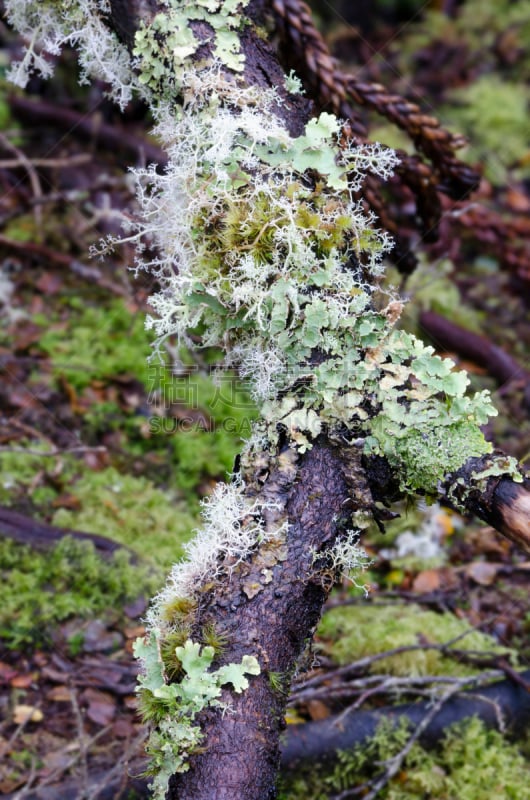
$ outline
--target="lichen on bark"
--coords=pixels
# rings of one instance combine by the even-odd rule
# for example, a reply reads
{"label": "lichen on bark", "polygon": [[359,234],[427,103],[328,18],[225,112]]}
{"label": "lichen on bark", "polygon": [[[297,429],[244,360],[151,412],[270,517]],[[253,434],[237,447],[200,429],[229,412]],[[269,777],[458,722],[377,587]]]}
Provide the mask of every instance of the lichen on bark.
{"label": "lichen on bark", "polygon": [[[168,152],[167,170],[136,170],[137,194],[143,217],[130,232],[130,239],[151,244],[157,256],[146,261],[140,249],[136,268],[150,270],[162,288],[150,300],[155,313],[148,320],[160,347],[168,336],[182,344],[222,347],[230,364],[249,380],[261,415],[242,454],[240,473],[228,487],[216,491],[205,507],[205,524],[183,565],[176,566],[150,612],[148,641],[137,648],[145,669],[142,692],[146,710],[159,727],[150,742],[165,777],[156,783],[161,798],[171,772],[170,793],[179,793],[180,774],[189,768],[195,773],[185,797],[199,797],[207,779],[213,788],[236,739],[249,748],[248,761],[239,763],[238,797],[272,796],[270,775],[277,760],[282,703],[267,674],[290,674],[335,576],[359,556],[357,537],[374,505],[362,459],[384,458],[397,478],[401,492],[437,493],[471,456],[479,459],[492,451],[479,428],[494,411],[487,392],[467,396],[468,378],[412,336],[396,329],[402,306],[398,297],[378,289],[384,255],[393,244],[355,197],[368,173],[388,178],[398,162],[393,152],[377,144],[352,143],[343,135],[343,121],[326,112],[313,119],[293,77],[284,75],[256,28],[256,4],[230,0],[171,1],[157,5],[138,28],[124,79],[116,77],[114,86],[134,85],[149,103],[156,122],[155,132]],[[216,653],[216,671],[257,659],[244,697],[222,688],[222,701],[235,712],[221,721],[210,703],[195,710],[203,726],[200,740],[190,736],[190,719],[159,700],[165,692],[177,701],[186,668],[182,658],[187,642],[204,646],[213,624],[225,645]],[[9,19],[23,31],[32,28],[49,43],[74,42],[86,50],[96,46],[92,34],[112,19],[111,2],[83,0],[62,5],[48,2],[38,20],[39,3],[7,1]],[[516,466],[491,454],[487,465],[497,476],[518,475]],[[219,764],[208,766],[198,743],[221,742]],[[108,45],[116,35],[111,31],[97,72],[111,75],[114,65]],[[256,730],[257,705],[271,710],[267,736]],[[209,664],[203,663],[202,682],[212,681]],[[61,36],[49,39],[55,22]],[[146,678],[156,670],[155,688]],[[490,477],[478,470],[477,481]]]}

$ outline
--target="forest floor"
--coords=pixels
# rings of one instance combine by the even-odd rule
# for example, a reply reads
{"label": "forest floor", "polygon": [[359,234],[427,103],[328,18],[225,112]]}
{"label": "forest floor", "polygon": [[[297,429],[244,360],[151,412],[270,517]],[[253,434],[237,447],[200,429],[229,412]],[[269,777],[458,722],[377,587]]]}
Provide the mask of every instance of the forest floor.
{"label": "forest floor", "polygon": [[[147,602],[199,523],[200,502],[232,469],[241,440],[248,436],[255,411],[243,384],[219,365],[219,353],[179,354],[183,365],[176,373],[174,346],[150,361],[152,335],[143,327],[154,282],[144,273],[134,274],[134,246],[128,242],[90,258],[105,237],[119,237],[137,212],[129,166],[162,161],[143,105],[133,104],[121,115],[104,97],[102,86],[78,87],[74,54],[62,55],[52,81],[33,80],[24,94],[0,80],[0,567],[3,595],[0,610],[0,794],[8,797],[81,800],[145,796],[144,728],[136,713],[133,641],[142,634]],[[350,707],[377,708],[401,700],[416,702],[443,677],[465,688],[482,675],[486,684],[530,669],[530,560],[493,530],[437,504],[397,508],[401,516],[381,534],[374,525],[362,542],[372,562],[355,583],[334,590],[321,626],[296,679],[287,721],[292,724],[325,719]],[[473,143],[463,155],[485,175],[472,203],[484,204],[512,222],[523,240],[528,234],[530,183],[526,83],[530,69],[528,22],[520,21],[510,4],[484,22],[488,39],[476,23],[477,1],[467,0],[456,19],[436,9],[383,16],[370,27],[324,5],[318,8],[334,51],[359,74],[410,96],[453,128],[461,127]],[[510,267],[468,233],[457,241],[442,235],[438,243],[418,249],[419,267],[406,279],[390,266],[387,283],[398,284],[409,301],[404,325],[439,346],[428,311],[458,326],[443,350],[470,373],[472,389],[489,388],[500,411],[485,432],[495,444],[524,462],[530,458],[530,265]],[[440,781],[452,779],[455,793],[428,785],[418,763],[396,739],[392,753],[402,754],[400,768],[374,796],[408,800],[418,797],[491,797],[460,773],[447,753],[431,764]],[[528,798],[529,743],[510,744],[473,732],[490,755],[504,754],[496,769],[496,798]],[[373,773],[364,764],[366,787],[352,794],[346,764],[338,775],[289,779],[282,790],[284,798],[367,797]],[[21,45],[0,23],[0,62],[3,72]],[[396,147],[404,145],[399,131],[371,119],[371,137]],[[363,667],[343,679],[336,670],[362,658]],[[303,691],[317,678],[322,692]]]}

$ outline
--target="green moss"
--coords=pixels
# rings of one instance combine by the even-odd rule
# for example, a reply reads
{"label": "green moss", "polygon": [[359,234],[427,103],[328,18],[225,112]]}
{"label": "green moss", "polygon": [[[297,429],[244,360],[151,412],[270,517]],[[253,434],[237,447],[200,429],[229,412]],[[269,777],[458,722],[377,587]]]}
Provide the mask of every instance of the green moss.
{"label": "green moss", "polygon": [[170,454],[168,459],[172,464],[174,486],[181,491],[190,505],[195,509],[200,496],[205,494],[214,481],[225,479],[233,471],[234,461],[243,441],[250,436],[252,423],[258,414],[242,381],[226,370],[217,370],[214,365],[212,378],[197,374],[187,378],[172,379],[172,393],[175,398],[181,398],[183,405],[179,419],[152,418],[152,428],[156,432],[151,446],[166,443]]}
{"label": "green moss", "polygon": [[232,471],[236,450],[233,441],[229,435],[222,431],[215,431],[210,434],[195,430],[184,434],[176,436],[173,440],[173,451],[178,465],[175,472],[176,485],[189,496],[195,494],[198,483],[226,477]]}
{"label": "green moss", "polygon": [[[377,797],[383,800],[473,800],[529,800],[528,765],[517,746],[506,741],[499,732],[487,729],[478,719],[470,719],[451,727],[438,749],[427,751],[416,743],[403,762],[403,767],[387,787],[381,790]],[[323,800],[361,784],[379,774],[383,763],[394,756],[401,750],[409,735],[405,724],[393,729],[387,723],[381,723],[375,737],[362,747],[349,752],[340,753],[334,766],[326,770],[321,766],[294,776],[285,776],[280,783],[279,800]]]}
{"label": "green moss", "polygon": [[0,537],[0,574],[2,582],[2,603],[0,607],[0,636],[7,646],[15,648],[28,645],[37,646],[47,643],[48,637],[56,624],[71,617],[91,618],[111,608],[118,609],[125,603],[152,591],[161,577],[151,569],[131,564],[129,555],[124,551],[117,551],[110,560],[102,560],[96,553],[91,543],[78,541],[66,536],[52,549],[44,554]]}
{"label": "green moss", "polygon": [[45,331],[39,343],[40,348],[51,357],[53,375],[62,376],[78,391],[84,390],[94,380],[104,380],[124,374],[134,376],[147,386],[154,368],[146,362],[152,351],[149,337],[144,328],[143,314],[134,314],[129,311],[122,300],[114,300],[104,308],[88,307],[78,316],[71,314],[64,326],[56,325]]}
{"label": "green moss", "polygon": [[429,792],[428,797],[435,797],[439,800],[451,800],[455,798],[462,800],[489,800],[493,797],[505,800],[528,800],[530,796],[530,786],[528,782],[528,764],[515,746],[507,742],[498,731],[487,730],[479,720],[474,719],[453,727],[445,738],[441,753],[425,758],[425,753],[419,747],[415,748],[408,760],[411,770],[406,777],[403,787],[395,786],[388,792],[388,800],[407,800],[412,796],[425,796],[425,790]]}
{"label": "green moss", "polygon": [[189,538],[196,520],[185,505],[177,501],[171,494],[155,487],[150,480],[122,474],[112,467],[98,472],[85,472],[69,489],[80,503],[80,510],[59,509],[53,516],[53,524],[100,534],[126,545],[137,551],[142,557],[154,563],[168,568],[183,552],[183,545]]}
{"label": "green moss", "polygon": [[[433,644],[443,644],[468,631],[467,635],[458,642],[455,647],[470,650],[507,653],[507,649],[498,646],[491,637],[471,629],[468,623],[450,614],[440,614],[425,610],[414,604],[405,606],[338,607],[325,613],[318,631],[318,636],[323,641],[329,656],[341,665],[360,658],[377,654],[386,650],[407,645],[418,645],[421,637]],[[439,674],[458,675],[476,674],[476,668],[470,668],[433,650],[416,650],[384,658],[374,665],[374,671],[406,676]]]}
{"label": "green moss", "polygon": [[530,173],[528,168],[521,167],[528,153],[528,108],[530,101],[530,90],[524,84],[513,81],[508,81],[497,75],[482,75],[467,86],[453,90],[447,95],[451,105],[446,105],[441,113],[445,120],[467,135],[471,143],[469,157],[470,161],[483,163],[486,176],[495,184],[501,185],[506,182],[508,169],[518,167],[518,178],[527,177]]}
{"label": "green moss", "polygon": [[[75,470],[75,460],[69,456],[62,457],[60,476],[56,473],[54,479],[51,474],[57,466],[56,460],[51,458],[29,454],[25,452],[5,452],[0,452],[0,503],[6,505],[14,505],[21,499],[29,499],[37,505],[51,503],[58,493],[58,482],[61,478],[66,481],[71,480]],[[22,448],[27,447],[33,451],[49,451],[50,445],[39,442],[33,442],[17,441],[17,447]]]}

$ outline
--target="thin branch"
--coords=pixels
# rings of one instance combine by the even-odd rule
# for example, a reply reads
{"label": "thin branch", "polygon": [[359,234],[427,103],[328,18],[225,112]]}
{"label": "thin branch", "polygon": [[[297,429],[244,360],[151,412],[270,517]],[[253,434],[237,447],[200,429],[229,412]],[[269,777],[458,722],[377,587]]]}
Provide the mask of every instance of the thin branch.
{"label": "thin branch", "polygon": [[[28,174],[34,197],[40,199],[44,195],[39,177],[36,171],[34,163],[28,158],[24,152],[10,142],[5,135],[0,132],[0,143],[3,148],[9,152],[13,153],[17,158],[18,166],[23,166]],[[35,205],[34,212],[35,222],[38,230],[42,229],[42,209],[39,205]]]}
{"label": "thin branch", "polygon": [[[414,732],[400,752],[395,756],[386,762],[386,768],[383,774],[376,780],[371,783],[371,790],[368,794],[364,796],[364,800],[375,800],[381,791],[400,770],[405,760],[412,748],[447,701],[453,696],[460,691],[461,686],[453,685],[439,698],[417,726]],[[337,796],[335,800],[342,800],[348,796],[347,792]]]}

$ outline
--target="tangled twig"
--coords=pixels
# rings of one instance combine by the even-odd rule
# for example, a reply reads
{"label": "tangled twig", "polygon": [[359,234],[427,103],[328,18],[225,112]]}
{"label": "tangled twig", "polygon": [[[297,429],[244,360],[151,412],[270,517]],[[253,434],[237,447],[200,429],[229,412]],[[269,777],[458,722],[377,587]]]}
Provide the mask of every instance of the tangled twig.
{"label": "tangled twig", "polygon": [[[478,174],[455,156],[455,152],[465,144],[464,138],[443,128],[436,118],[422,112],[419,106],[400,95],[389,92],[382,84],[363,81],[342,71],[330,53],[327,45],[314,23],[310,10],[303,0],[272,0],[272,7],[281,25],[281,33],[288,42],[290,56],[296,60],[315,97],[321,106],[330,106],[335,113],[348,119],[352,134],[362,137],[366,135],[366,128],[352,102],[359,107],[366,107],[384,117],[401,129],[411,138],[417,150],[422,152],[431,163],[440,180],[437,188],[457,200],[477,187],[479,178]],[[406,170],[417,171],[418,161],[409,162],[405,154],[400,154]]]}
{"label": "tangled twig", "polygon": [[[477,188],[479,180],[476,170],[456,157],[456,151],[465,144],[464,138],[445,129],[435,117],[423,112],[417,104],[387,89],[380,84],[362,80],[341,70],[337,60],[332,56],[322,35],[315,26],[310,9],[302,0],[270,0],[283,46],[282,60],[299,73],[317,104],[348,120],[345,132],[346,137],[366,138],[368,132],[359,109],[364,108],[382,116],[409,136],[416,149],[414,156],[399,150],[400,163],[397,179],[381,193],[380,182],[372,179],[364,194],[365,200],[394,238],[395,246],[392,257],[401,272],[408,275],[417,263],[411,247],[412,235],[418,229],[424,243],[435,242],[439,234],[439,223],[448,206],[442,199],[444,194],[453,201],[461,201]],[[530,265],[529,230],[522,220],[507,220],[488,208],[474,208],[451,218],[451,227],[463,236],[470,235],[479,242],[483,251],[491,253],[502,264],[525,280],[530,280]],[[411,200],[415,202],[415,213],[404,212]],[[390,189],[390,204],[387,198]]]}

